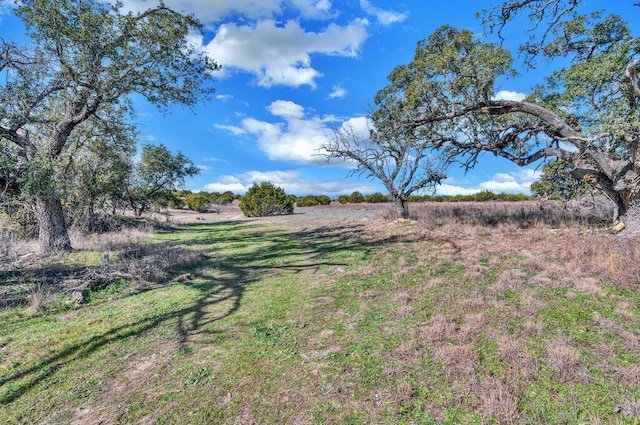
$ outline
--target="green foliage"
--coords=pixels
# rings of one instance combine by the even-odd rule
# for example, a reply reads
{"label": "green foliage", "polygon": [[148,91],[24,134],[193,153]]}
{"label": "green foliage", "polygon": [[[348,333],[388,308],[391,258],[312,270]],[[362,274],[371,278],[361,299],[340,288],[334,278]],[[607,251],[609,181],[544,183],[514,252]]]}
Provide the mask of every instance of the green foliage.
{"label": "green foliage", "polygon": [[139,215],[147,211],[152,207],[161,208],[168,206],[174,189],[184,183],[184,177],[193,176],[199,172],[198,168],[185,156],[180,152],[173,154],[163,145],[154,146],[146,143],[143,147],[140,161],[135,166],[135,173],[127,191],[127,199],[131,208]]}
{"label": "green foliage", "polygon": [[307,207],[320,205],[320,203],[316,197],[316,196],[312,195],[308,195],[301,198],[296,199],[296,206],[301,207]]}
{"label": "green foliage", "polygon": [[355,191],[351,193],[348,198],[349,203],[362,203],[365,201],[364,198],[363,194],[358,191]]}
{"label": "green foliage", "polygon": [[379,192],[375,192],[375,193],[365,195],[364,197],[364,201],[368,203],[386,203],[390,201],[389,196],[383,195],[383,194]]}
{"label": "green foliage", "polygon": [[202,194],[190,194],[185,196],[185,202],[188,208],[192,210],[200,213],[204,213],[207,209],[207,205],[209,201],[208,197]]}
{"label": "green foliage", "polygon": [[328,205],[331,203],[331,199],[325,195],[308,195],[301,198],[296,199],[296,205],[299,207],[306,207],[320,205]]}
{"label": "green foliage", "polygon": [[231,191],[226,191],[219,195],[214,197],[214,202],[224,205],[230,204],[234,201],[235,197],[235,196]]}
{"label": "green foliage", "polygon": [[[149,205],[166,205],[169,201],[170,183],[144,181],[149,174],[162,175],[158,170],[144,170],[144,160],[136,176],[138,183],[125,187],[132,174],[131,163],[136,138],[134,128],[130,123],[133,111],[130,95],[138,94],[165,111],[172,104],[193,105],[215,92],[209,82],[218,65],[187,42],[189,37],[200,30],[200,24],[192,18],[171,10],[162,4],[140,12],[125,12],[123,2],[56,0],[26,0],[18,3],[12,10],[25,26],[29,38],[23,45],[3,39],[0,57],[4,77],[0,83],[0,115],[3,129],[0,136],[0,186],[14,205],[24,205],[25,201],[38,209],[41,248],[46,252],[59,247],[71,249],[64,215],[86,216],[91,223],[96,208],[116,210],[126,198],[138,213],[147,210]],[[152,194],[146,191],[150,187],[156,187]],[[30,99],[23,103],[15,99]]]}
{"label": "green foliage", "polygon": [[554,159],[544,164],[541,175],[539,180],[531,184],[531,191],[534,196],[541,196],[548,197],[552,199],[571,199],[582,195],[588,190],[588,186],[582,181],[572,177],[571,172],[574,168],[571,162]]}
{"label": "green foliage", "polygon": [[[558,158],[570,164],[577,178],[587,177],[591,185],[614,203],[614,220],[635,214],[640,200],[640,171],[636,144],[640,137],[640,113],[637,106],[640,98],[640,40],[621,17],[592,10],[592,3],[585,1],[552,0],[548,1],[505,1],[483,14],[487,31],[498,35],[496,41],[504,40],[512,24],[516,33],[522,33],[521,24],[530,21],[532,25],[524,31],[530,35],[520,49],[527,65],[536,68],[536,59],[562,59],[550,62],[555,66],[545,83],[533,89],[525,101],[500,99],[496,81],[515,75],[511,53],[498,44],[478,37],[472,32],[443,26],[418,44],[412,61],[393,70],[389,77],[390,84],[377,93],[374,103],[384,107],[374,113],[376,129],[397,129],[413,138],[427,142],[424,149],[437,151],[446,165],[459,164],[469,170],[475,166],[483,152],[490,152],[524,167],[546,158]],[[550,193],[552,197],[574,196],[563,180],[557,191],[549,180],[534,186],[536,193]]]}
{"label": "green foliage", "polygon": [[493,201],[498,199],[497,195],[492,192],[488,190],[483,190],[473,195],[473,197],[474,201],[479,202]]}
{"label": "green foliage", "polygon": [[500,193],[496,193],[486,190],[474,194],[464,195],[414,195],[409,198],[409,202],[478,202],[499,201],[514,202],[531,200],[530,196],[523,194]]}
{"label": "green foliage", "polygon": [[275,215],[293,214],[295,199],[285,193],[283,189],[270,183],[265,181],[260,184],[253,184],[249,189],[245,195],[241,197],[240,204],[240,208],[245,216],[250,217],[259,217]]}
{"label": "green foliage", "polygon": [[320,195],[316,196],[317,201],[321,204],[319,205],[330,205],[331,203],[331,199],[329,196],[325,195]]}
{"label": "green foliage", "polygon": [[349,196],[347,195],[339,195],[337,199],[337,201],[341,204],[345,204],[349,203]]}

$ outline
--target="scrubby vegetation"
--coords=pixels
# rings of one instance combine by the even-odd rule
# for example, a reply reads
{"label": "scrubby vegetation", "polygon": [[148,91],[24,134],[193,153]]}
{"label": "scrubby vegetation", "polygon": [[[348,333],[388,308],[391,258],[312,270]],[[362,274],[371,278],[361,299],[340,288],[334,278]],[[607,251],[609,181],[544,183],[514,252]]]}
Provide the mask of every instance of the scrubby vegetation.
{"label": "scrubby vegetation", "polygon": [[245,195],[240,198],[240,208],[245,216],[250,217],[261,217],[273,215],[293,214],[295,201],[294,197],[287,195],[283,189],[269,182],[263,182],[259,184],[255,184],[250,187]]}
{"label": "scrubby vegetation", "polygon": [[301,198],[297,198],[295,204],[299,207],[307,207],[319,205],[328,205],[331,203],[331,199],[326,195],[307,195]]}

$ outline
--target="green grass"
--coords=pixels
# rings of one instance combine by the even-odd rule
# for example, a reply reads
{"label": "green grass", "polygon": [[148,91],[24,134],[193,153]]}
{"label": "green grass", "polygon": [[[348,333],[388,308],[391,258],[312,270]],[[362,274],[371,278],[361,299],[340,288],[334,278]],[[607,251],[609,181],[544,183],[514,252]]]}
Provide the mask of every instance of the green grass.
{"label": "green grass", "polygon": [[[603,295],[587,295],[567,286],[536,286],[535,277],[548,277],[545,270],[532,271],[524,257],[503,252],[504,270],[489,261],[485,251],[476,262],[470,243],[453,251],[443,238],[387,238],[382,234],[360,239],[347,232],[293,231],[257,222],[224,222],[187,226],[153,236],[149,243],[164,243],[203,253],[198,262],[173,267],[173,274],[190,273],[191,280],[137,293],[124,280],[105,290],[90,292],[87,305],[66,310],[30,311],[28,307],[4,310],[0,316],[0,424],[97,422],[112,423],[202,424],[217,423],[401,424],[516,423],[637,423],[638,418],[620,413],[619,406],[634,406],[640,399],[638,344],[639,292],[602,281]],[[75,256],[69,261],[95,263],[99,257],[88,253]],[[495,241],[483,234],[484,243],[498,251]],[[485,268],[474,275],[478,263]]]}

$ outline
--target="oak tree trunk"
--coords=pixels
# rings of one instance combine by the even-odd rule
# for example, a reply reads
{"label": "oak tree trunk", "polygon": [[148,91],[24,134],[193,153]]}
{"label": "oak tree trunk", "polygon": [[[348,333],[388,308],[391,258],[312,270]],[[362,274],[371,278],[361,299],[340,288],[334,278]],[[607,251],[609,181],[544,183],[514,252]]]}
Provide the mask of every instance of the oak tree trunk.
{"label": "oak tree trunk", "polygon": [[624,223],[624,230],[627,232],[636,232],[640,231],[640,200],[635,200],[637,201],[627,204],[624,208],[619,211],[618,221]]}
{"label": "oak tree trunk", "polygon": [[396,197],[395,196],[394,201],[396,212],[396,216],[400,219],[409,219],[409,213],[408,202],[407,200],[402,198],[403,197]]}
{"label": "oak tree trunk", "polygon": [[60,198],[53,196],[40,195],[35,198],[35,212],[38,224],[39,232],[39,246],[41,253],[45,254],[60,251],[72,251],[70,239],[68,233],[63,210]]}

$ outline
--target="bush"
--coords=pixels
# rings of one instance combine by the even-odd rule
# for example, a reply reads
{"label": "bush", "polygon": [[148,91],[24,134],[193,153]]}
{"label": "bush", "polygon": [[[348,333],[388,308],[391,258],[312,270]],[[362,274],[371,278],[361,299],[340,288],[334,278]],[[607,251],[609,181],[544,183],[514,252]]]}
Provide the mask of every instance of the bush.
{"label": "bush", "polygon": [[349,203],[349,196],[347,195],[340,195],[337,199],[337,201],[341,204],[345,204]]}
{"label": "bush", "polygon": [[306,207],[315,206],[320,204],[316,196],[312,195],[308,195],[303,197],[296,200],[296,205],[299,207]]}
{"label": "bush", "polygon": [[252,185],[244,196],[241,197],[240,204],[240,208],[245,216],[250,217],[260,217],[274,215],[293,214],[295,198],[285,193],[283,189],[268,182],[262,182],[260,185],[256,184]]}
{"label": "bush", "polygon": [[325,195],[308,195],[303,197],[296,200],[296,205],[299,207],[305,207],[321,205],[328,205],[331,203],[331,199]]}
{"label": "bush", "polygon": [[318,195],[320,196],[316,196],[316,200],[318,201],[320,205],[330,205],[331,203],[331,199],[329,196],[325,195]]}
{"label": "bush", "polygon": [[186,204],[189,209],[201,213],[207,212],[206,211],[209,200],[207,196],[203,194],[190,194],[185,196],[185,200]]}
{"label": "bush", "polygon": [[348,197],[349,203],[360,203],[364,202],[364,197],[361,192],[355,191]]}
{"label": "bush", "polygon": [[369,194],[364,196],[364,201],[368,203],[385,203],[389,202],[389,197],[384,195],[383,194],[379,192],[374,192],[376,193]]}

